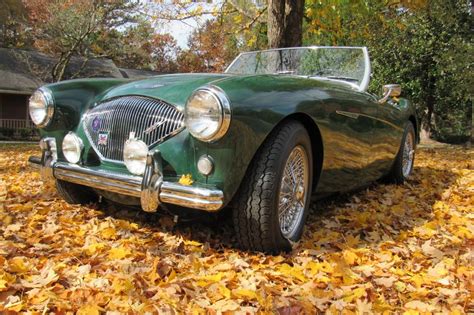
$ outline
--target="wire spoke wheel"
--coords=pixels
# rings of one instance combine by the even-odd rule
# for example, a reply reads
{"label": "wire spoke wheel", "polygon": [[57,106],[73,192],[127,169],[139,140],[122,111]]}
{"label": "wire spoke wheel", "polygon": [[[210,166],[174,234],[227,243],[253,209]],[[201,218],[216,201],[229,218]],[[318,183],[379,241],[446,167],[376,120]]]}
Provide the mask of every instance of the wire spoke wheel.
{"label": "wire spoke wheel", "polygon": [[407,178],[410,174],[412,169],[414,157],[414,141],[413,136],[411,133],[407,133],[403,149],[402,164],[402,172],[404,177]]}
{"label": "wire spoke wheel", "polygon": [[280,186],[279,195],[278,217],[281,231],[284,237],[288,239],[296,232],[303,218],[306,202],[306,197],[309,190],[309,171],[308,155],[304,147],[298,144],[291,152],[286,162],[283,173]]}

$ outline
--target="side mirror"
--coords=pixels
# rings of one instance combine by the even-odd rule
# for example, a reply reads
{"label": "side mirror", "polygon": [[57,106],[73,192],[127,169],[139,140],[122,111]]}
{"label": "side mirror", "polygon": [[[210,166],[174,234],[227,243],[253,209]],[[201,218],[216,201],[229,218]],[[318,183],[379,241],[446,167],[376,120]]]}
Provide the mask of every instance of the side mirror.
{"label": "side mirror", "polygon": [[378,102],[382,104],[383,103],[385,103],[388,99],[390,97],[397,97],[401,95],[401,86],[398,84],[388,84],[383,86],[383,96]]}

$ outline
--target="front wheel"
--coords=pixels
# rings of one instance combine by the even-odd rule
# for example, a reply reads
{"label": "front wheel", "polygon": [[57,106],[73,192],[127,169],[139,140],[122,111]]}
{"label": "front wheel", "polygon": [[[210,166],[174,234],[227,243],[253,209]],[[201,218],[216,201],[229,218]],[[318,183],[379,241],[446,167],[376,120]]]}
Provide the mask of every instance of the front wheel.
{"label": "front wheel", "polygon": [[411,175],[414,165],[416,144],[415,131],[413,124],[410,122],[408,122],[405,128],[400,147],[399,151],[393,165],[390,173],[388,176],[389,181],[399,184],[403,184],[407,178]]}
{"label": "front wheel", "polygon": [[275,130],[267,139],[257,153],[252,162],[235,201],[233,216],[237,237],[243,249],[262,251],[272,253],[291,250],[294,243],[298,241],[301,237],[309,206],[311,193],[313,168],[311,142],[305,127],[297,121],[289,121]]}

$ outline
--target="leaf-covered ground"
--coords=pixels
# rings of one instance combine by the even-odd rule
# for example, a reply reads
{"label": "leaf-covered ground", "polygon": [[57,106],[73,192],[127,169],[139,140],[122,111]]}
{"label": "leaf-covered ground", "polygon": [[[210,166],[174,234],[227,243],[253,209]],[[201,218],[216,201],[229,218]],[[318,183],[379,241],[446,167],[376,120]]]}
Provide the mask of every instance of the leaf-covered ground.
{"label": "leaf-covered ground", "polygon": [[85,314],[109,311],[136,313],[217,313],[235,311],[290,314],[329,311],[333,313],[372,313],[391,312],[412,314],[419,313],[466,313],[474,311],[472,302],[473,283],[474,185],[473,152],[457,147],[441,147],[419,150],[413,178],[404,186],[376,185],[352,195],[314,203],[302,241],[290,255],[270,256],[237,250],[231,223],[174,223],[172,217],[129,209],[108,207],[104,205],[72,206],[59,199],[54,190],[42,188],[38,173],[27,168],[27,156],[38,153],[37,148],[22,146],[2,146],[0,154],[0,312],[64,313],[74,311]]}

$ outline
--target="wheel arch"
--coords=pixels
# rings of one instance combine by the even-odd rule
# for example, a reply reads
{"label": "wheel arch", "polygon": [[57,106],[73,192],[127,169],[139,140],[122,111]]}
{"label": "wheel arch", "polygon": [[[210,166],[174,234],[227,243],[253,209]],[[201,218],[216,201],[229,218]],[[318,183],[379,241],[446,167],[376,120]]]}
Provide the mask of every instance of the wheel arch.
{"label": "wheel arch", "polygon": [[312,118],[308,115],[304,113],[295,113],[286,117],[275,126],[274,129],[285,123],[290,120],[295,120],[302,123],[309,135],[311,142],[313,161],[313,192],[316,188],[321,174],[324,156],[324,149],[323,145],[322,136],[319,128]]}
{"label": "wheel arch", "polygon": [[420,132],[417,119],[416,118],[414,115],[410,115],[408,119],[413,125],[415,130],[415,136],[417,145],[420,141]]}

